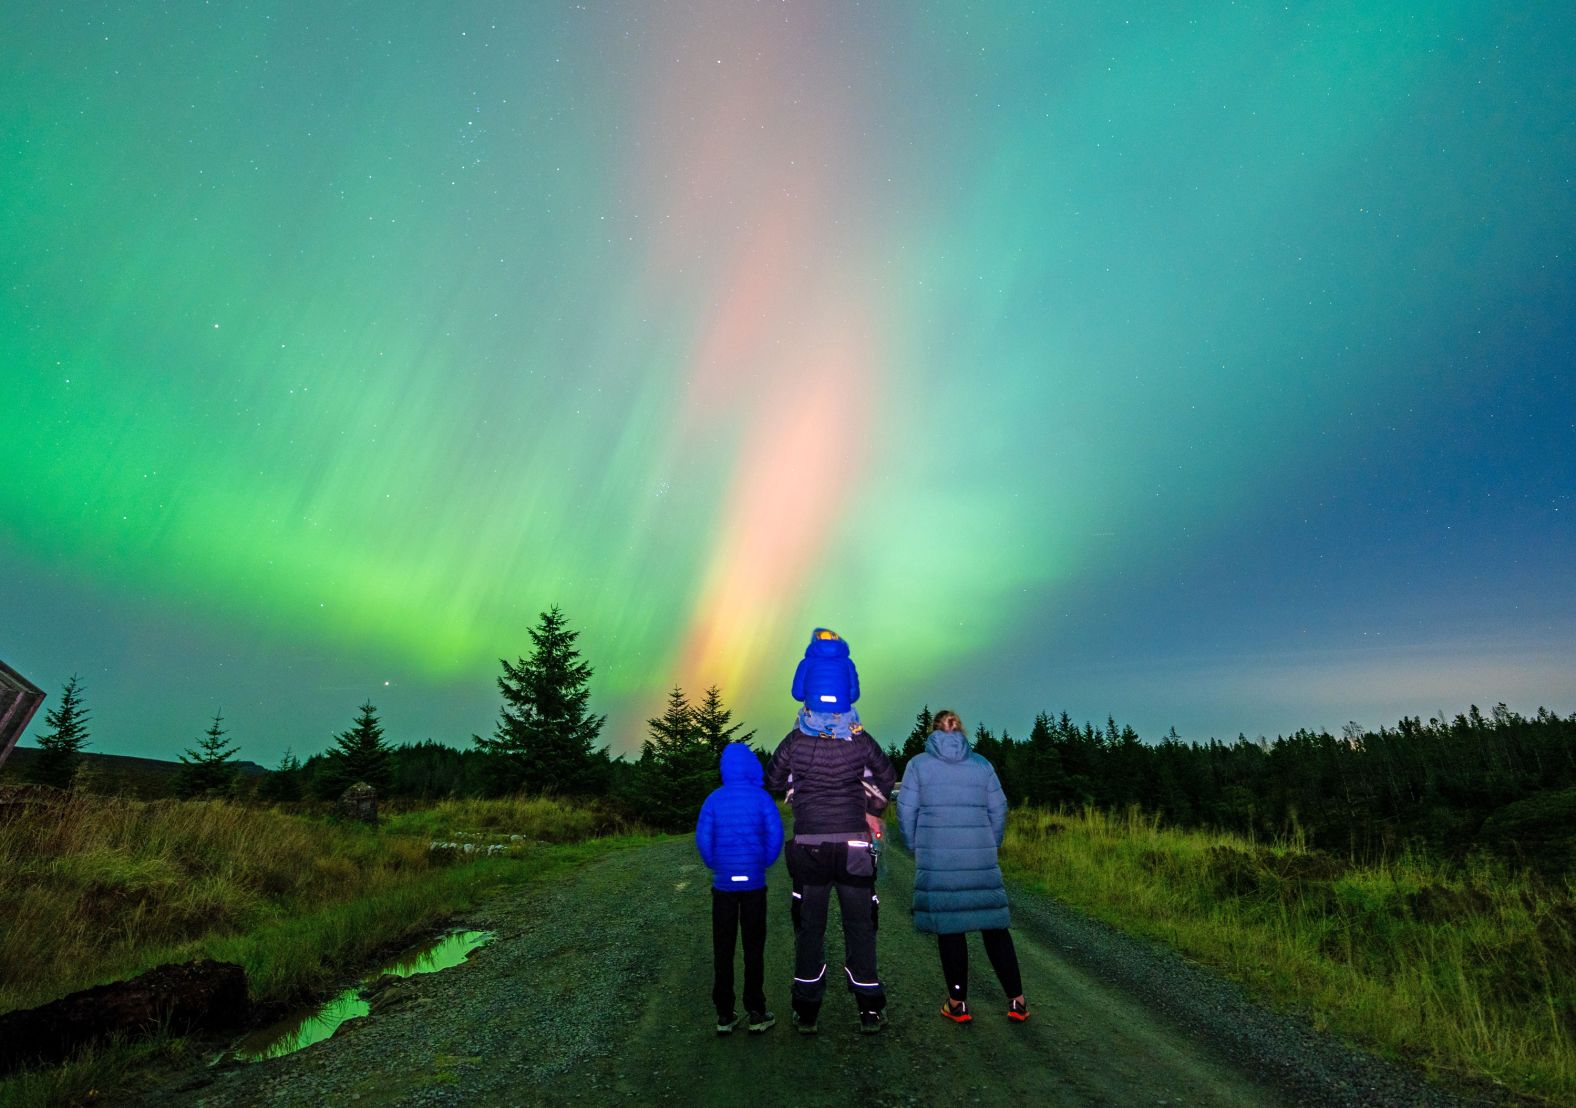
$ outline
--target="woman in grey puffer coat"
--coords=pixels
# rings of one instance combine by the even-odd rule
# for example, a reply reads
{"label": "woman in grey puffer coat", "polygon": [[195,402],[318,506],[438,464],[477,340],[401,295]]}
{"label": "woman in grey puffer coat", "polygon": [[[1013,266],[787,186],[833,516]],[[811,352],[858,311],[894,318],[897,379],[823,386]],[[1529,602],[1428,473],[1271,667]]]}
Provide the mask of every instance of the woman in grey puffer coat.
{"label": "woman in grey puffer coat", "polygon": [[996,854],[1006,828],[1007,802],[993,767],[981,756],[972,752],[960,718],[952,711],[938,712],[925,751],[908,763],[896,800],[900,830],[916,861],[912,914],[917,931],[936,934],[948,995],[940,1013],[959,1024],[972,1020],[967,1003],[967,931],[980,931],[989,960],[1009,1000],[1008,1017],[1020,1023],[1029,1017],[1014,946],[1010,935],[1008,902]]}

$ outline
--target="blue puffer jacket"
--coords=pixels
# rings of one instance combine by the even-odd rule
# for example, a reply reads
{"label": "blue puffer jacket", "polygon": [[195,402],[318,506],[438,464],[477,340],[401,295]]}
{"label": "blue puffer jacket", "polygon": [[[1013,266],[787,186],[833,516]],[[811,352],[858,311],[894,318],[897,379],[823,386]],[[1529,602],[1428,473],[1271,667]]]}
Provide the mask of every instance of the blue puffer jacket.
{"label": "blue puffer jacket", "polygon": [[705,865],[714,871],[713,887],[727,892],[765,888],[765,873],[776,860],[782,848],[783,826],[776,806],[762,786],[763,771],[756,753],[743,743],[731,743],[725,748],[721,757],[722,786],[711,793],[702,806],[695,832],[696,846]]}
{"label": "blue puffer jacket", "polygon": [[[847,713],[860,694],[857,671],[851,659],[848,643],[823,628],[816,628],[803,658],[797,666],[791,689],[792,698],[814,712]],[[833,637],[821,638],[823,632]]]}
{"label": "blue puffer jacket", "polygon": [[1006,828],[1007,802],[993,767],[982,756],[972,753],[964,733],[937,731],[930,734],[925,752],[908,763],[897,797],[899,827],[916,860],[912,913],[917,931],[948,934],[1009,927],[1008,900],[996,854]]}

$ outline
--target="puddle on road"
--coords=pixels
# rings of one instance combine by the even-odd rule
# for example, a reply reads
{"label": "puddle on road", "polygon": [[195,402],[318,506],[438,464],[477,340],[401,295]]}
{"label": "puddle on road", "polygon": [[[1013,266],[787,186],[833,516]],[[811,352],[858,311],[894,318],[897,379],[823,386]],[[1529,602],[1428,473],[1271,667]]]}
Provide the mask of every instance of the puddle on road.
{"label": "puddle on road", "polygon": [[449,934],[430,944],[410,951],[364,978],[361,982],[323,1003],[295,1013],[276,1023],[246,1036],[231,1052],[231,1056],[244,1062],[254,1062],[283,1056],[328,1038],[346,1021],[369,1014],[370,1006],[360,995],[363,988],[387,974],[403,977],[440,971],[458,965],[493,938],[493,932],[463,931]]}

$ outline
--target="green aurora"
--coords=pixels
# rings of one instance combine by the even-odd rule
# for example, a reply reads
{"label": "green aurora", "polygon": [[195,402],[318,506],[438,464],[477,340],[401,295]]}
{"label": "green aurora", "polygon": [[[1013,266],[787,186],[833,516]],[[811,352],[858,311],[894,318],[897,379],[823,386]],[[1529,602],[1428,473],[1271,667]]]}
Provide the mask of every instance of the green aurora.
{"label": "green aurora", "polygon": [[924,700],[1020,733],[1041,707],[1225,737],[1522,698],[1569,710],[1576,598],[1571,581],[1574,44],[1555,5],[1357,3],[1133,12],[1121,5],[717,3],[654,4],[11,6],[0,19],[0,407],[8,417],[0,445],[0,655],[47,687],[82,673],[105,751],[172,755],[222,705],[248,758],[315,750],[371,695],[397,739],[464,739],[491,726],[497,658],[523,653],[536,612],[558,603],[580,631],[614,749],[631,750],[667,687],[717,684],[764,739],[789,723],[788,679],[811,626],[833,625],[851,639],[875,733],[896,739]]}

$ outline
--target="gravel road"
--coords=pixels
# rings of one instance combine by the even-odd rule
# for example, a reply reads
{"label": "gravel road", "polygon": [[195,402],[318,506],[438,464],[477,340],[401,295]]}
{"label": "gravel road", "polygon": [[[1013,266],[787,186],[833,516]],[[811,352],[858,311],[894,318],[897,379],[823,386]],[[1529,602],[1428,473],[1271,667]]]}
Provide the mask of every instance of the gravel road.
{"label": "gravel road", "polygon": [[[715,1037],[710,1009],[709,880],[686,838],[609,854],[549,885],[504,895],[459,922],[498,932],[495,941],[455,969],[408,980],[380,997],[371,1016],[346,1024],[335,1037],[284,1059],[211,1068],[160,1091],[157,1102],[208,1105],[520,1105],[545,1103],[892,1105],[1022,1102],[1053,1105],[1455,1105],[1468,1103],[1246,1000],[1236,988],[1159,948],[1116,932],[1051,900],[1013,889],[1014,930],[1033,1019],[1012,1025],[977,939],[970,950],[975,1024],[957,1027],[938,1016],[943,990],[933,939],[913,933],[907,912],[913,862],[898,850],[887,851],[878,888],[884,906],[878,953],[889,996],[889,1026],[877,1037],[857,1034],[852,997],[832,990],[816,1037],[797,1036],[787,1020],[791,956],[787,877],[780,864],[770,875],[772,903],[767,950],[768,997],[781,1022],[764,1036]],[[842,950],[834,911],[827,957],[835,966]]]}

